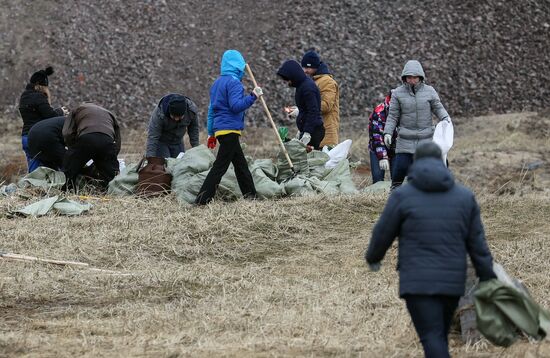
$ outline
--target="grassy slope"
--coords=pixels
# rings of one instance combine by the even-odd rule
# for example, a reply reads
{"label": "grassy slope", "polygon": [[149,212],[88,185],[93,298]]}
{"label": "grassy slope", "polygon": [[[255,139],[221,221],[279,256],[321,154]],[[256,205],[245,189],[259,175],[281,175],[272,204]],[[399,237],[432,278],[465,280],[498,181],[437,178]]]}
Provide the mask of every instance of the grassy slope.
{"label": "grassy slope", "polygon": [[[385,202],[385,196],[358,195],[353,197],[328,198],[320,196],[264,202],[215,203],[205,208],[180,208],[171,197],[147,201],[130,198],[105,201],[91,200],[95,205],[90,214],[75,218],[49,217],[34,219],[9,219],[2,214],[0,246],[3,250],[51,258],[85,261],[95,267],[133,274],[126,276],[40,264],[0,261],[0,356],[177,356],[182,355],[275,356],[421,356],[422,352],[403,304],[398,298],[395,248],[389,251],[380,273],[369,273],[361,258],[371,230]],[[496,258],[515,276],[523,280],[539,303],[549,309],[548,285],[550,248],[544,243],[550,229],[550,197],[544,192],[518,190],[515,195],[497,195],[486,189],[481,175],[477,186],[489,243]],[[532,344],[522,340],[506,351],[484,343],[474,347],[464,347],[454,333],[451,337],[452,355],[459,357],[484,357],[499,353],[504,357],[550,355],[550,343]],[[469,142],[480,144],[484,138],[458,136],[455,156],[471,149]],[[22,198],[0,199],[0,215],[22,203]],[[455,158],[455,168],[459,177],[468,175],[468,167]],[[357,140],[353,154],[362,158],[361,140]],[[502,116],[486,120],[487,125],[508,121]],[[498,131],[503,138],[511,133]]]}

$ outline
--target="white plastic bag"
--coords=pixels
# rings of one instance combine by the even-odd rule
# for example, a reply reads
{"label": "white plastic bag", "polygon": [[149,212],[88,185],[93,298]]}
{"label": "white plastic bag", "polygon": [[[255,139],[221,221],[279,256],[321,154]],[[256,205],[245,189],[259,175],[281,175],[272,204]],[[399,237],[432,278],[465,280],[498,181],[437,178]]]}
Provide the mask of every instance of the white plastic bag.
{"label": "white plastic bag", "polygon": [[442,159],[446,164],[447,155],[449,151],[453,146],[454,134],[454,129],[453,125],[451,121],[444,121],[439,122],[436,126],[433,137],[433,141],[441,148],[442,152]]}
{"label": "white plastic bag", "polygon": [[337,145],[327,153],[329,155],[330,159],[326,162],[325,167],[330,169],[336,167],[340,161],[346,159],[352,144],[352,139],[348,139]]}

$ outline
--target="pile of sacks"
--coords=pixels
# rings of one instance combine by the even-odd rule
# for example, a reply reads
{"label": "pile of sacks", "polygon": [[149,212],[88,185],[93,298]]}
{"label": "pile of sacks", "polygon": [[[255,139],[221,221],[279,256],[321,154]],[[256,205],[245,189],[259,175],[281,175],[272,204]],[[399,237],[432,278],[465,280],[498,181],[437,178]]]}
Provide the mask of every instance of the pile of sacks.
{"label": "pile of sacks", "polygon": [[[255,159],[247,158],[258,196],[262,199],[271,199],[289,196],[301,196],[310,194],[321,193],[330,195],[339,194],[353,194],[359,192],[352,181],[349,162],[346,158],[351,144],[351,140],[346,140],[330,151],[312,151],[307,153],[305,146],[299,140],[292,140],[284,144],[293,163],[296,175],[291,169],[283,153],[279,152],[276,164],[270,159]],[[182,158],[169,158],[167,168],[172,174],[172,190],[180,203],[193,203],[215,159],[214,154],[204,144],[187,151]],[[133,195],[137,187],[138,179],[137,164],[128,166],[116,177],[109,183],[108,193],[112,195]],[[217,191],[217,198],[224,200],[235,200],[242,197],[236,178],[234,170],[232,165],[222,179]]]}

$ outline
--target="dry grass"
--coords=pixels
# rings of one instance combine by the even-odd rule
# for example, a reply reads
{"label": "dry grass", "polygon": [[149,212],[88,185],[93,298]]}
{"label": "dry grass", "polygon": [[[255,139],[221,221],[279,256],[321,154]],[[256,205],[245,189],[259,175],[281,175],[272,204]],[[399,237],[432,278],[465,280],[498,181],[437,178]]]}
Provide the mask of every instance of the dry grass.
{"label": "dry grass", "polygon": [[[403,303],[397,296],[396,249],[391,249],[379,273],[369,272],[362,258],[372,228],[385,202],[385,196],[356,195],[327,198],[320,196],[272,201],[217,203],[201,208],[179,206],[172,196],[147,201],[135,198],[111,198],[107,201],[91,199],[94,206],[90,213],[79,217],[7,218],[6,212],[29,201],[21,197],[0,198],[0,248],[6,251],[43,257],[88,262],[94,267],[133,274],[126,276],[75,268],[0,260],[0,356],[48,357],[99,356],[155,356],[168,357],[191,356],[316,356],[421,357],[422,351]],[[513,275],[523,280],[536,300],[550,309],[548,260],[550,248],[546,243],[550,229],[550,197],[544,192],[491,193],[479,187],[479,197],[490,247],[497,260]],[[550,357],[550,342],[532,343],[524,340],[504,351],[485,342],[472,347],[464,346],[457,332],[451,334],[451,351],[454,357]],[[267,133],[247,140],[260,158],[274,149]],[[467,138],[458,137],[457,151],[468,150],[463,143]],[[364,147],[354,147],[354,155],[360,158]],[[465,168],[456,164],[458,173]],[[138,152],[130,147],[126,153]]]}

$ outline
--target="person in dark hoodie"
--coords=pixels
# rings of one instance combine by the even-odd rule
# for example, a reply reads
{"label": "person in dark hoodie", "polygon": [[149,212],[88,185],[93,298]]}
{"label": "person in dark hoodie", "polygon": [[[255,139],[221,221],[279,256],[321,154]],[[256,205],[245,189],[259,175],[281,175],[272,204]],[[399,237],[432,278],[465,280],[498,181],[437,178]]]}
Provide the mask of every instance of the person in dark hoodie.
{"label": "person in dark hoodie", "polygon": [[239,138],[244,127],[244,121],[245,111],[252,106],[263,93],[261,87],[255,87],[251,94],[246,94],[242,82],[246,63],[241,53],[235,50],[228,50],[223,53],[221,64],[221,75],[215,81],[210,90],[210,102],[208,110],[207,126],[208,136],[207,144],[210,149],[214,149],[219,140],[220,146],[216,158],[197,196],[195,203],[199,205],[205,205],[211,201],[222,178],[232,162],[239,187],[245,198],[256,198],[256,191],[252,176],[249,170],[248,165],[240,144]]}
{"label": "person in dark hoodie", "polygon": [[474,195],[470,190],[455,182],[452,175],[442,160],[440,148],[434,142],[426,142],[418,146],[415,152],[414,162],[409,170],[408,183],[393,191],[379,219],[374,228],[365,258],[371,270],[378,271],[381,261],[397,236],[399,240],[397,266],[400,278],[400,295],[404,300],[427,357],[449,357],[447,338],[452,318],[460,297],[464,295],[468,254],[481,281],[489,280],[496,277],[492,267],[493,260],[486,241],[479,208]]}
{"label": "person in dark hoodie", "polygon": [[340,125],[339,108],[339,88],[338,84],[334,79],[326,63],[322,62],[319,55],[314,51],[307,51],[304,55],[301,61],[301,65],[305,73],[313,78],[320,91],[321,101],[321,112],[325,134],[324,138],[320,144],[320,147],[328,146],[333,147],[339,143],[339,129]]}
{"label": "person in dark hoodie", "polygon": [[120,127],[114,114],[102,107],[93,103],[84,103],[75,109],[65,120],[62,133],[68,149],[63,161],[64,172],[67,179],[66,189],[74,189],[77,176],[83,172],[85,164],[92,158],[97,176],[99,187],[103,190],[119,171],[119,163],[117,157],[121,147]]}
{"label": "person in dark hoodie", "polygon": [[199,140],[198,109],[194,102],[186,96],[174,93],[163,97],[153,111],[149,121],[147,142],[146,157],[160,157],[164,158],[173,157],[177,157],[180,152],[184,152],[183,137],[187,131],[191,146],[195,147],[199,145]]}
{"label": "person in dark hoodie", "polygon": [[22,147],[26,156],[28,167],[30,173],[38,167],[38,161],[33,162],[33,158],[29,152],[28,141],[28,133],[33,126],[40,121],[49,118],[67,115],[69,111],[64,107],[52,108],[51,103],[51,95],[49,89],[49,84],[48,77],[54,73],[54,69],[50,66],[43,70],[40,70],[32,74],[29,81],[20,97],[19,106],[19,111],[23,121],[22,136]]}
{"label": "person in dark hoodie", "polygon": [[62,133],[65,120],[64,116],[45,119],[35,124],[30,130],[28,136],[28,142],[29,152],[33,158],[33,166],[40,167],[38,166],[47,167],[56,170],[62,170],[64,157],[66,153],[66,149]]}
{"label": "person in dark hoodie", "polygon": [[325,131],[321,115],[321,98],[319,89],[313,80],[305,74],[300,64],[294,60],[286,60],[277,71],[277,75],[288,82],[289,86],[296,88],[295,96],[295,100],[298,111],[296,121],[299,132],[297,136],[306,146],[310,145],[317,150],[321,149],[320,145],[325,135]]}

